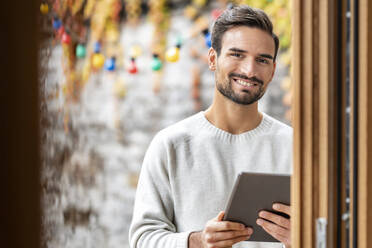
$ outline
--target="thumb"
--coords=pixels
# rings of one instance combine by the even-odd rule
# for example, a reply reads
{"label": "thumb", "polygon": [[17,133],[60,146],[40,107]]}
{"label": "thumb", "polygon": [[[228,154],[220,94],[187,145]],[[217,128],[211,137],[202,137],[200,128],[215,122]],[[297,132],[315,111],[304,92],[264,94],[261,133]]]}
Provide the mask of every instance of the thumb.
{"label": "thumb", "polygon": [[224,211],[220,211],[219,213],[215,218],[216,221],[222,221],[225,214],[225,212]]}

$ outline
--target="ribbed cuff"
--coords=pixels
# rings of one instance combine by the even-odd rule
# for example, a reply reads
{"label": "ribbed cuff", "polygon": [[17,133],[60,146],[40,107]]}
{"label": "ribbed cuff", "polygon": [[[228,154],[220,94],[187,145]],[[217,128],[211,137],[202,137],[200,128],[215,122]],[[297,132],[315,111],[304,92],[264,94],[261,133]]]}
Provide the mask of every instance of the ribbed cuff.
{"label": "ribbed cuff", "polygon": [[175,237],[177,240],[177,248],[188,248],[188,242],[189,236],[191,232],[192,231],[187,231],[189,232],[183,232],[174,234],[176,235]]}

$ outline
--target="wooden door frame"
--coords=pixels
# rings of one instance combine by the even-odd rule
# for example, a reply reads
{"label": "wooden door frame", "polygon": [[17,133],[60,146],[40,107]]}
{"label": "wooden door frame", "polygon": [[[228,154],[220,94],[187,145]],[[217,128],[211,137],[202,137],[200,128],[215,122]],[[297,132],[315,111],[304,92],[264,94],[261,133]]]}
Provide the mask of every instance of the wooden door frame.
{"label": "wooden door frame", "polygon": [[33,248],[40,247],[41,212],[40,207],[40,157],[39,128],[40,122],[39,115],[40,111],[39,98],[38,69],[38,17],[40,13],[40,1],[21,0],[16,3],[9,1],[2,2],[0,21],[1,30],[6,33],[1,38],[1,79],[0,89],[1,95],[0,100],[1,126],[0,130],[1,158],[0,189],[1,196],[0,213],[0,246],[19,248],[28,247]]}
{"label": "wooden door frame", "polygon": [[[351,40],[351,55],[352,63],[350,81],[352,86],[354,81],[357,87],[351,87],[351,121],[354,117],[355,122],[351,122],[351,134],[356,143],[351,143],[351,172],[358,171],[355,175],[351,174],[351,192],[355,192],[355,200],[351,197],[351,207],[350,218],[351,230],[349,234],[342,232],[337,232],[337,228],[343,229],[337,202],[342,186],[345,181],[344,175],[337,177],[337,171],[344,162],[346,142],[343,132],[345,132],[345,87],[343,83],[346,69],[340,66],[340,61],[344,61],[346,45],[344,38],[345,24],[336,13],[345,14],[345,0],[333,0],[327,1],[317,0],[311,1],[293,0],[293,79],[295,87],[294,94],[294,116],[293,120],[294,132],[294,163],[291,192],[292,218],[292,239],[293,247],[316,247],[316,236],[315,223],[318,218],[325,218],[328,224],[327,229],[327,247],[337,247],[337,235],[350,235],[350,242],[349,247],[366,248],[372,246],[372,214],[372,200],[372,75],[372,3],[367,0],[358,0],[352,1],[351,15],[352,23],[357,23],[355,26],[351,25],[351,37],[358,37]],[[342,25],[342,29],[336,29],[337,20]],[[352,215],[353,208],[357,210],[357,216]],[[358,231],[353,233],[354,226]]]}
{"label": "wooden door frame", "polygon": [[337,87],[337,62],[341,55],[336,53],[337,31],[336,27],[338,2],[317,0],[311,1],[293,0],[293,41],[294,61],[293,79],[295,87],[294,102],[294,116],[293,120],[294,132],[294,163],[291,192],[292,218],[292,239],[293,247],[316,247],[316,236],[315,223],[318,218],[325,218],[327,222],[327,233],[333,235],[328,235],[327,239],[328,247],[335,247],[337,214],[335,210],[337,199],[335,192],[337,179],[337,166],[338,160],[337,153],[340,143],[337,131],[341,128],[336,121],[339,116],[338,106],[340,94]]}
{"label": "wooden door frame", "polygon": [[357,176],[358,180],[357,185],[357,197],[358,201],[357,210],[357,236],[358,248],[363,248],[372,247],[372,166],[372,80],[372,3],[368,0],[359,0],[358,19],[358,69],[354,72],[358,74],[358,123],[358,158],[357,162],[358,170]]}

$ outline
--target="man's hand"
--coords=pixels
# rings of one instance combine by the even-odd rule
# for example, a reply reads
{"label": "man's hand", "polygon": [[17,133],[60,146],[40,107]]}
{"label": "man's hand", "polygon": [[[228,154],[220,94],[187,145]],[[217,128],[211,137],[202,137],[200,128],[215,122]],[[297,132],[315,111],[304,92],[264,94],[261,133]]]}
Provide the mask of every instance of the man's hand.
{"label": "man's hand", "polygon": [[[278,240],[283,243],[284,243],[286,248],[291,248],[291,238],[290,223],[290,219],[281,216],[267,211],[259,211],[259,217],[256,223],[262,227],[265,231]],[[273,205],[273,209],[279,212],[284,213],[290,216],[291,212],[291,207],[283,204],[275,203]]]}
{"label": "man's hand", "polygon": [[199,232],[191,233],[189,237],[189,248],[222,248],[231,247],[236,243],[246,240],[250,237],[253,232],[253,228],[246,227],[242,224],[234,222],[222,221],[224,214],[223,210],[212,220],[208,221],[203,231]]}

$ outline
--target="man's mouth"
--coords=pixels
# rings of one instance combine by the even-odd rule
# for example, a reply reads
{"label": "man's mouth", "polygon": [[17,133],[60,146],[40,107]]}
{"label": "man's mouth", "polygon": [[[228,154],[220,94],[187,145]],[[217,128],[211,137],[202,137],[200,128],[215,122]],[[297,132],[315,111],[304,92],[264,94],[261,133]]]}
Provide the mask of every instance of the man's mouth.
{"label": "man's mouth", "polygon": [[254,76],[253,77],[249,77],[245,75],[236,73],[229,73],[229,78],[233,80],[236,83],[246,88],[250,88],[257,87],[261,85],[263,85],[263,81]]}
{"label": "man's mouth", "polygon": [[250,81],[246,81],[239,79],[233,78],[234,81],[239,84],[246,87],[251,87],[258,86],[258,83],[256,82]]}

